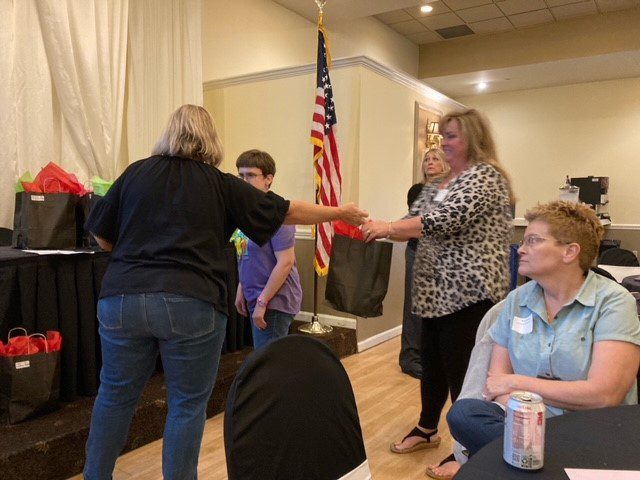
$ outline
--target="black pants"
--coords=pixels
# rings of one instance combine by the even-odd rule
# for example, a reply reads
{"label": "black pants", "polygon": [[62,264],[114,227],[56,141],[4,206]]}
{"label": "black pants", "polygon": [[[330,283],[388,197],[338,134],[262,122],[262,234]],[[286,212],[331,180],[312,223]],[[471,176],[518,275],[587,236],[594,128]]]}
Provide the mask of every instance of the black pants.
{"label": "black pants", "polygon": [[461,390],[471,353],[474,346],[477,329],[484,315],[494,304],[489,300],[484,300],[450,314],[440,317],[423,319],[421,338],[421,352],[422,370],[421,391],[422,409],[420,417],[419,426],[430,429],[437,428],[442,410],[450,392],[452,401],[456,400]]}
{"label": "black pants", "polygon": [[412,287],[413,267],[416,249],[416,246],[409,241],[405,251],[405,286],[403,312],[403,318],[401,340],[401,348],[399,356],[399,364],[403,372],[411,375],[417,378],[421,378],[422,370],[420,352],[421,334],[420,336],[422,318],[411,313],[412,303]]}

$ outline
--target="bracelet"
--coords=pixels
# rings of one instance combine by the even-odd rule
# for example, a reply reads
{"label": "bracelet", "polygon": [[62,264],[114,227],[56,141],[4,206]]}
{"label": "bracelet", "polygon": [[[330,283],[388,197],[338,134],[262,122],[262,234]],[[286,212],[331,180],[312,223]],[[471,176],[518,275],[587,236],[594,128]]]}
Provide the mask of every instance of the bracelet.
{"label": "bracelet", "polygon": [[257,305],[266,309],[268,305],[268,301],[263,300],[263,299],[259,297],[256,299],[256,303]]}
{"label": "bracelet", "polygon": [[391,224],[394,222],[388,222],[388,232],[385,238],[388,239],[392,236],[392,231]]}

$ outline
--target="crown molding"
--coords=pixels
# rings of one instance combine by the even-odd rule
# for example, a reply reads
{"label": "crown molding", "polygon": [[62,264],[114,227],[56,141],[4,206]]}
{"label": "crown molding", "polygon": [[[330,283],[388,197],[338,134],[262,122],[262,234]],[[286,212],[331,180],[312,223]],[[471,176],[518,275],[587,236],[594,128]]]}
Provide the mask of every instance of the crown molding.
{"label": "crown molding", "polygon": [[[357,56],[337,59],[332,62],[332,69],[337,69],[355,67],[364,67],[396,83],[400,84],[413,90],[425,97],[447,106],[451,109],[462,109],[466,106],[428,86],[406,73],[394,70],[366,56]],[[203,87],[205,91],[223,88],[236,85],[293,77],[316,73],[316,63],[303,65],[276,69],[203,82]]]}
{"label": "crown molding", "polygon": [[610,230],[640,230],[640,224],[615,224],[613,223],[607,227]]}

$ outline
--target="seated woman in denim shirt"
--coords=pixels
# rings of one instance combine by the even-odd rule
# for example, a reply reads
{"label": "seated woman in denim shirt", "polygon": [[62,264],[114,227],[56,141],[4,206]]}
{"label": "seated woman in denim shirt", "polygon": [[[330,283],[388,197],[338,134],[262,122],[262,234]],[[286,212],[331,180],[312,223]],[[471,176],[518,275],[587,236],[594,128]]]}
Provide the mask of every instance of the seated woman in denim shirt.
{"label": "seated woman in denim shirt", "polygon": [[447,417],[451,433],[472,455],[489,442],[503,434],[506,403],[511,392],[521,390],[535,392],[542,396],[549,416],[559,415],[567,411],[592,409],[615,405],[637,403],[636,376],[640,360],[640,325],[634,300],[628,291],[615,282],[588,270],[597,253],[604,231],[594,211],[585,205],[558,201],[535,207],[524,216],[529,221],[520,250],[519,273],[533,280],[508,294],[501,316],[489,332],[494,341],[488,377],[483,393],[485,400],[467,399],[456,401]]}

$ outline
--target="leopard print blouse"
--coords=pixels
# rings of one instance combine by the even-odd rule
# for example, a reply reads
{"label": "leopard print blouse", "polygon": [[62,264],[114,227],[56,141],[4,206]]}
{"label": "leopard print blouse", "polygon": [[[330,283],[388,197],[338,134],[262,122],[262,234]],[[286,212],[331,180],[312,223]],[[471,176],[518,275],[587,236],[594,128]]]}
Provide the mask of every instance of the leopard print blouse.
{"label": "leopard print blouse", "polygon": [[422,236],[419,240],[413,271],[412,312],[422,317],[440,317],[457,311],[465,307],[486,299],[497,302],[507,295],[509,287],[509,246],[512,236],[512,217],[507,182],[496,169],[484,162],[469,167],[447,186],[448,192],[442,200],[437,199],[439,182],[426,184],[406,217],[422,216]]}

